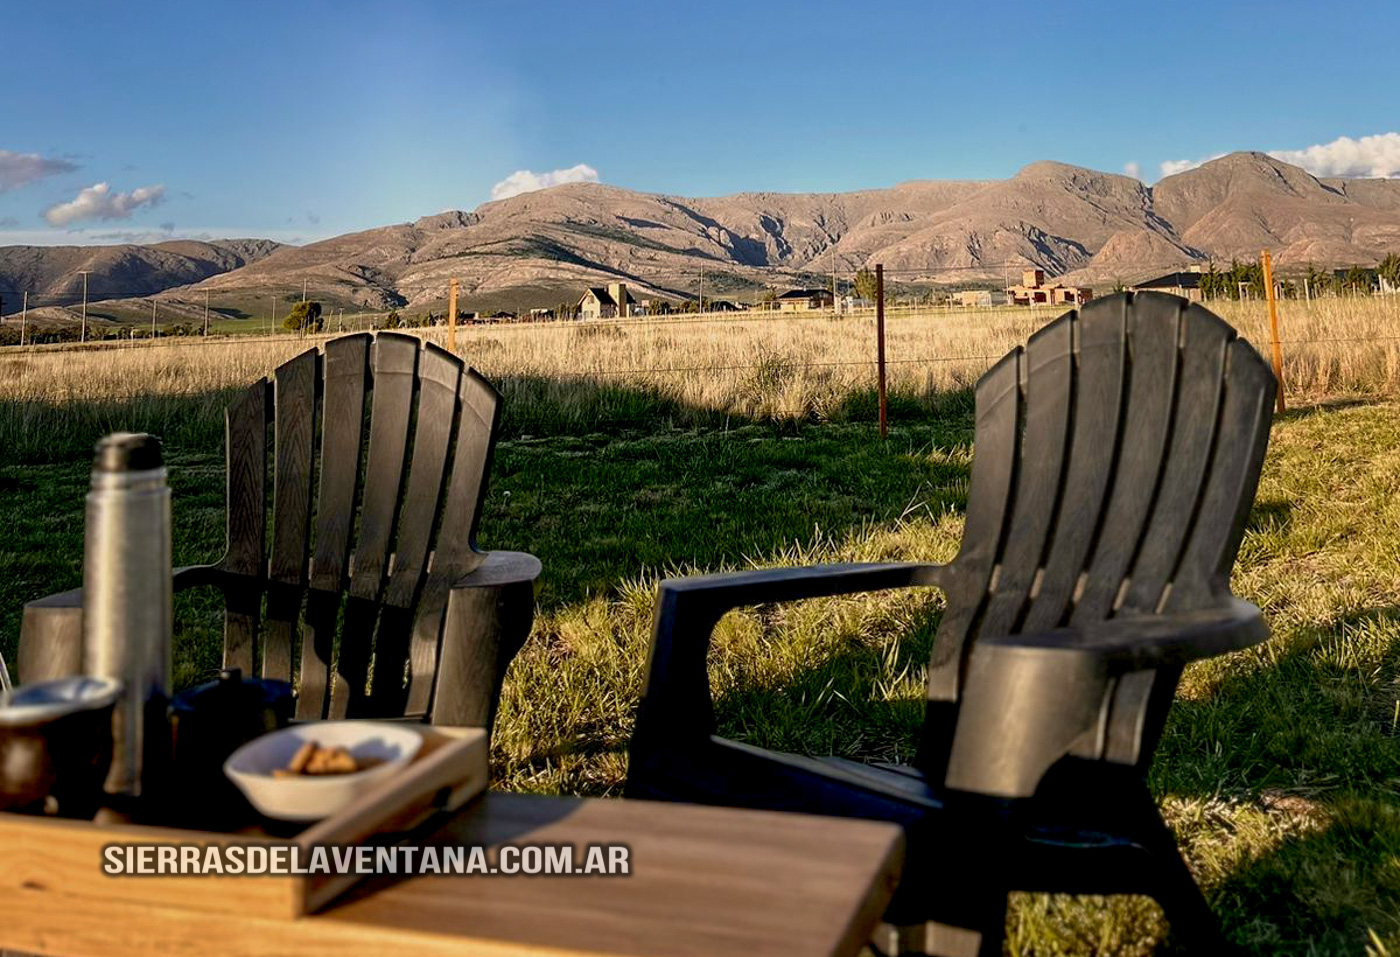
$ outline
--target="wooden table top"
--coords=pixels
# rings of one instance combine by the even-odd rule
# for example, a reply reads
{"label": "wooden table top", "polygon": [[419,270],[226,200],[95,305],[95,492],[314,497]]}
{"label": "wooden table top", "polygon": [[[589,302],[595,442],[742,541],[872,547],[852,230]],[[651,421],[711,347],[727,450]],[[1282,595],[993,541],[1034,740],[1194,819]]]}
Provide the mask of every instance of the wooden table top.
{"label": "wooden table top", "polygon": [[695,957],[733,953],[756,955],[852,955],[861,949],[890,898],[902,859],[903,839],[898,827],[883,823],[639,801],[557,798],[489,793],[459,813],[426,843],[457,846],[515,844],[568,845],[625,844],[630,848],[630,876],[427,876],[371,879],[317,915],[285,920],[196,912],[175,907],[68,895],[57,889],[20,888],[0,895],[0,946],[62,957],[150,954],[345,957],[394,953],[512,955],[618,955],[622,957]]}

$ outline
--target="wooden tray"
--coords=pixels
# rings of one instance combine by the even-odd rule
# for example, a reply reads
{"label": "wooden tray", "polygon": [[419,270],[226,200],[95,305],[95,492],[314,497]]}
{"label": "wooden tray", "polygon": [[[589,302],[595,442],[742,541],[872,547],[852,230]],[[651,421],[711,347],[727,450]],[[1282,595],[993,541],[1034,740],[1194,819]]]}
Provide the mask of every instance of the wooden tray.
{"label": "wooden tray", "polygon": [[298,917],[317,910],[361,880],[361,876],[334,874],[297,875],[109,876],[102,871],[104,848],[112,844],[157,843],[300,845],[304,862],[310,848],[319,845],[359,845],[379,837],[379,843],[388,843],[440,812],[457,810],[485,789],[488,777],[487,741],[483,729],[422,726],[424,746],[403,772],[371,790],[337,814],[315,823],[292,838],[278,838],[257,830],[226,833],[118,823],[102,823],[0,813],[0,895],[23,889],[174,906],[195,910],[274,918]]}

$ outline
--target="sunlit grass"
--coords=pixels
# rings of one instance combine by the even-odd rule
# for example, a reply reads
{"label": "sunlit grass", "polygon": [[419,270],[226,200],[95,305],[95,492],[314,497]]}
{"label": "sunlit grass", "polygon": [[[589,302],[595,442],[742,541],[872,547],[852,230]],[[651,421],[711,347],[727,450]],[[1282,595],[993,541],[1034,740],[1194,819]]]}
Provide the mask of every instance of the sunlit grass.
{"label": "sunlit grass", "polygon": [[[507,679],[494,745],[497,785],[525,791],[618,795],[649,636],[652,598],[659,578],[687,572],[839,560],[949,560],[959,543],[971,450],[971,403],[964,389],[986,361],[896,366],[893,430],[885,443],[874,436],[869,367],[814,364],[868,359],[870,328],[859,320],[767,320],[685,326],[545,326],[463,330],[461,352],[504,385],[507,417],[482,526],[483,545],[531,550],[545,562],[535,630]],[[1284,304],[1285,337],[1326,330],[1377,339],[1343,355],[1340,343],[1284,346],[1294,411],[1280,418],[1233,582],[1236,593],[1263,606],[1275,634],[1268,644],[1188,669],[1153,771],[1152,785],[1229,934],[1253,954],[1400,955],[1400,407],[1388,401],[1309,405],[1311,394],[1399,395],[1391,329],[1400,329],[1392,299]],[[79,584],[86,455],[94,437],[116,428],[150,428],[165,435],[174,467],[177,563],[213,560],[222,549],[222,408],[229,395],[307,344],[293,341],[125,349],[120,353],[3,354],[0,362],[30,362],[24,377],[0,379],[0,573],[0,651],[12,656],[22,601]],[[922,715],[923,669],[942,599],[932,591],[740,610],[720,622],[710,666],[722,733],[765,746],[870,760],[907,759]],[[1018,896],[1009,927],[1008,954],[1129,955],[1163,952],[1167,927],[1151,901]],[[969,333],[970,315],[909,317],[893,325],[891,355],[1005,349],[1050,316],[996,311]],[[191,682],[218,661],[218,606],[210,596],[182,598],[176,676]],[[1258,303],[1221,308],[1258,344],[1263,316]],[[630,373],[629,369],[736,366],[725,372]]]}

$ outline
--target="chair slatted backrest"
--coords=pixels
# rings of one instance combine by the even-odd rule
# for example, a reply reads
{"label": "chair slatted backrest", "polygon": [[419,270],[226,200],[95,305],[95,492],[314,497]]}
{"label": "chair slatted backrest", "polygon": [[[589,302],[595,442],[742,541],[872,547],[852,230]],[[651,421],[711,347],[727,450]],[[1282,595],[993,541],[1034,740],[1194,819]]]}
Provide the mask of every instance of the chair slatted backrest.
{"label": "chair slatted backrest", "polygon": [[[997,363],[977,384],[975,450],[963,543],[951,569],[948,602],[930,663],[929,718],[917,763],[931,771],[945,765],[968,653],[976,639],[1099,622],[1119,615],[1193,611],[1218,603],[1228,592],[1228,580],[1263,461],[1276,386],[1274,377],[1254,348],[1208,310],[1171,295],[1141,293],[1110,296],[1059,317]],[[1180,672],[1131,675],[1119,681],[1108,730],[1087,755],[1136,764],[1147,759]]]}
{"label": "chair slatted backrest", "polygon": [[227,411],[228,548],[220,567],[227,573],[224,665],[298,684],[297,718],[426,714],[431,704],[443,615],[451,584],[481,564],[475,540],[501,401],[491,384],[448,352],[409,335],[348,335],[297,356],[245,391]]}

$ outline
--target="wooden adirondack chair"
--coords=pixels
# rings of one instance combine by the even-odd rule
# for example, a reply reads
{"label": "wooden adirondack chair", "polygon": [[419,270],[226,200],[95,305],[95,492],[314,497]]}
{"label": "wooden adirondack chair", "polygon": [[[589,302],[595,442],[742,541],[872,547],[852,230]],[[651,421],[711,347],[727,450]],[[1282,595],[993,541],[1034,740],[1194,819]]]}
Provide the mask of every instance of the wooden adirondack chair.
{"label": "wooden adirondack chair", "polygon": [[[447,351],[404,334],[342,336],[293,358],[245,391],[227,410],[227,552],[217,564],[175,570],[174,587],[215,586],[226,600],[223,666],[297,683],[297,718],[424,716],[439,724],[491,726],[505,668],[528,634],[533,614],[533,584],[542,567],[526,553],[477,551],[475,535],[494,446],[501,396],[487,381]],[[18,667],[21,678],[30,680],[81,671],[81,589],[28,603],[24,611]]]}
{"label": "wooden adirondack chair", "polygon": [[[661,584],[647,679],[631,750],[627,795],[893,820],[904,824],[910,845],[904,875],[876,946],[888,952],[1000,955],[1009,890],[1151,894],[1163,904],[1174,934],[1195,942],[1193,953],[1220,953],[1225,942],[1148,790],[1145,777],[1185,663],[1258,643],[1268,634],[1257,608],[1230,596],[1228,580],[1264,459],[1277,384],[1255,350],[1208,310],[1173,296],[1146,293],[1108,296],[1055,320],[997,363],[977,385],[975,452],[962,548],[950,564],[850,564],[711,575]],[[705,661],[712,629],[723,613],[738,606],[914,586],[938,586],[947,599],[931,658],[923,739],[911,767],[781,755],[717,737]]]}

